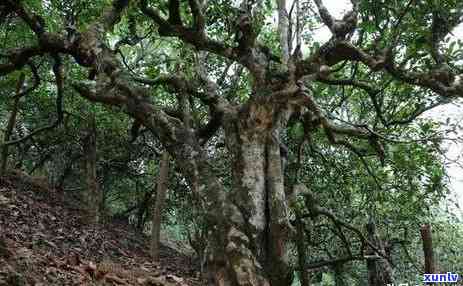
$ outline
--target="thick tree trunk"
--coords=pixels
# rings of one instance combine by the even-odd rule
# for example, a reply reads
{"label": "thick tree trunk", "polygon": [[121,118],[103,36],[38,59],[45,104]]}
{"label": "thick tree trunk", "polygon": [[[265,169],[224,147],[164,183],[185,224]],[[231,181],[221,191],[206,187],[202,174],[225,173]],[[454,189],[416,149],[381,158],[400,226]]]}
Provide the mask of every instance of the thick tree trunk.
{"label": "thick tree trunk", "polygon": [[[289,233],[284,206],[284,197],[282,175],[274,176],[277,172],[281,172],[278,143],[274,142],[260,142],[264,137],[255,135],[249,141],[241,136],[243,140],[233,169],[234,187],[229,195],[229,199],[233,204],[233,217],[227,226],[225,240],[225,258],[211,260],[214,285],[246,285],[253,286],[276,285],[291,285],[292,273],[288,265],[287,250],[287,242]],[[213,252],[216,258],[223,255],[223,247],[218,247]],[[212,234],[211,239],[216,239],[217,234]],[[219,260],[224,264],[220,267]]]}
{"label": "thick tree trunk", "polygon": [[164,208],[166,197],[167,191],[167,187],[169,164],[169,153],[166,151],[163,152],[160,164],[157,185],[156,199],[154,203],[152,219],[151,244],[151,256],[154,261],[159,261],[160,232],[162,212]]}
{"label": "thick tree trunk", "polygon": [[[4,142],[9,141],[13,132],[14,127],[16,123],[16,119],[19,107],[20,98],[19,95],[24,84],[25,77],[24,73],[21,73],[20,77],[17,84],[15,92],[16,96],[13,101],[13,104],[9,119],[6,128],[4,135]],[[9,152],[8,153],[9,145],[3,145],[1,150],[0,167],[0,176],[6,171]]]}
{"label": "thick tree trunk", "polygon": [[[176,119],[169,118],[154,106],[145,101],[129,97],[125,112],[141,122],[162,142],[175,161],[205,213],[205,221],[208,231],[208,243],[206,256],[209,285],[232,286],[291,286],[293,271],[288,263],[287,246],[291,230],[288,217],[288,209],[286,205],[280,154],[279,131],[286,123],[282,121],[289,117],[288,107],[281,103],[272,102],[275,98],[269,98],[269,88],[255,89],[256,99],[239,110],[228,108],[223,113],[222,125],[225,131],[226,144],[233,162],[232,171],[232,187],[228,189],[221,183],[212,167],[206,150],[201,144],[196,131]],[[93,100],[98,97],[82,87],[81,92]],[[257,80],[255,84],[266,84]]]}
{"label": "thick tree trunk", "polygon": [[[278,78],[267,80],[263,65],[254,65],[255,81],[253,100],[238,110],[225,102],[219,97],[208,97],[215,92],[209,91],[200,99],[213,104],[211,109],[225,130],[226,143],[233,161],[232,174],[233,178],[232,187],[228,189],[220,182],[210,163],[206,148],[200,145],[199,134],[190,125],[191,117],[184,112],[181,120],[166,115],[161,109],[144,99],[143,94],[149,94],[147,90],[132,85],[130,81],[117,74],[113,96],[107,96],[113,85],[105,90],[105,95],[96,94],[84,84],[74,86],[82,95],[91,100],[122,106],[125,112],[140,122],[156,136],[173,157],[193,192],[200,198],[199,203],[205,212],[208,233],[207,262],[209,285],[234,286],[291,286],[293,272],[288,263],[287,246],[290,230],[286,205],[280,156],[279,131],[285,125],[280,122],[283,117],[288,117],[286,103],[279,102],[280,97],[271,93],[283,89],[294,90],[296,86],[289,86]],[[182,95],[179,99],[182,111],[188,110],[186,97]],[[215,89],[207,83],[206,90]],[[111,60],[106,63],[111,66]],[[102,77],[102,87],[105,82]]]}
{"label": "thick tree trunk", "polygon": [[425,224],[421,226],[421,231],[420,229],[421,235],[424,255],[425,265],[425,273],[429,274],[434,273],[436,273],[433,250],[432,241],[432,233],[430,224]]}
{"label": "thick tree trunk", "polygon": [[[367,259],[368,279],[368,286],[374,286],[385,285],[394,283],[392,267],[388,261],[382,257],[379,256],[371,249],[369,249],[367,255],[370,257]],[[382,254],[382,256],[386,256],[383,243],[379,237],[377,233],[375,223],[371,220],[367,225],[368,239]]]}
{"label": "thick tree trunk", "polygon": [[102,195],[99,188],[97,178],[97,149],[96,134],[97,132],[95,118],[94,114],[91,114],[87,124],[88,124],[83,141],[84,161],[85,183],[84,199],[87,216],[87,222],[91,224],[99,223],[100,219],[100,210],[102,199]]}
{"label": "thick tree trunk", "polygon": [[[253,103],[234,118],[227,121],[225,125],[227,146],[233,157],[233,189],[228,193],[229,211],[227,222],[223,226],[222,234],[211,233],[211,240],[215,241],[215,245],[209,251],[208,267],[211,272],[210,283],[214,285],[237,285],[260,286],[269,285],[282,286],[291,285],[293,277],[293,272],[289,265],[287,250],[288,239],[291,231],[288,219],[288,210],[285,199],[283,175],[281,164],[278,129],[279,123],[275,121],[274,110],[263,104]],[[217,236],[222,238],[217,241]]]}

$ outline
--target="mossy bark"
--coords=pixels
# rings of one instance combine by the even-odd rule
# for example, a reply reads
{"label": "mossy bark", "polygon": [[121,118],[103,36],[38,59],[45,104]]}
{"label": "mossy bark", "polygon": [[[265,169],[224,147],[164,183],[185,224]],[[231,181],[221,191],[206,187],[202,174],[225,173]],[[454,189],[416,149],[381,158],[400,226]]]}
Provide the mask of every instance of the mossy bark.
{"label": "mossy bark", "polygon": [[[292,230],[289,224],[289,218],[284,189],[284,177],[281,162],[279,137],[280,119],[271,106],[261,102],[257,102],[225,119],[225,130],[227,147],[231,153],[233,163],[232,170],[233,181],[231,191],[226,194],[227,209],[227,220],[219,226],[220,232],[211,232],[210,239],[215,242],[208,250],[208,264],[211,274],[208,282],[213,285],[246,285],[253,286],[276,285],[291,285],[293,278],[293,272],[288,260],[287,251],[289,239]],[[219,209],[214,211],[223,211]]]}

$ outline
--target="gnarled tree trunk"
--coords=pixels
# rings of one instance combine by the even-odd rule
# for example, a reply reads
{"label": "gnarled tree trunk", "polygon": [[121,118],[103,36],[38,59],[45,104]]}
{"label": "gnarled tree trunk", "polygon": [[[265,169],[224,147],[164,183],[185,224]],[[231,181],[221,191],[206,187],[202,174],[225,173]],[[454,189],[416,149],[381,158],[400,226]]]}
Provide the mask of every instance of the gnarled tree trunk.
{"label": "gnarled tree trunk", "polygon": [[226,198],[231,202],[227,223],[223,225],[222,240],[216,240],[217,234],[213,233],[210,239],[215,241],[214,248],[210,249],[210,254],[208,264],[211,271],[210,283],[217,285],[247,285],[252,286],[275,285],[291,285],[293,277],[293,272],[289,265],[287,254],[287,245],[291,230],[288,220],[288,210],[285,199],[283,170],[281,165],[279,135],[281,119],[271,105],[267,105],[263,102],[254,102],[230,118],[226,118],[225,129],[227,146],[232,155],[233,163],[233,187]]}

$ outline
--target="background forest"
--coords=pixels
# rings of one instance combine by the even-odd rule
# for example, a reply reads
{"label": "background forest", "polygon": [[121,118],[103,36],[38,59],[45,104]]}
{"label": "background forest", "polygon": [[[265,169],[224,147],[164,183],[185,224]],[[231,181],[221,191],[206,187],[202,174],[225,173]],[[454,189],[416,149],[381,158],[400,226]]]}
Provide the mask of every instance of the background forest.
{"label": "background forest", "polygon": [[[130,225],[138,236],[155,236],[161,220],[161,243],[174,243],[195,258],[206,285],[385,285],[389,283],[422,283],[423,273],[463,273],[463,226],[460,206],[448,186],[446,147],[451,142],[462,142],[463,122],[450,118],[443,124],[423,115],[434,108],[456,104],[463,95],[463,41],[451,33],[463,20],[463,2],[455,0],[437,1],[353,0],[339,20],[334,18],[321,0],[270,1],[174,0],[0,0],[0,71],[1,175],[19,174],[43,184],[75,202],[75,207],[81,210],[88,225],[99,225],[115,221]],[[328,41],[319,43],[316,35],[321,27],[328,27]]]}

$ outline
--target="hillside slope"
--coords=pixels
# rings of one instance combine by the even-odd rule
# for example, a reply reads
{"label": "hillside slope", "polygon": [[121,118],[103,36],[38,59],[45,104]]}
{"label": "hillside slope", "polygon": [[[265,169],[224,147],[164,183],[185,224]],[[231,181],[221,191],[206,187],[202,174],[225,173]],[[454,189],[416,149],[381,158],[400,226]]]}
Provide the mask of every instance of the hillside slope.
{"label": "hillside slope", "polygon": [[72,207],[75,203],[66,202],[63,195],[36,182],[29,177],[16,173],[0,178],[0,286],[33,285],[162,285],[170,286],[179,285],[201,285],[197,277],[198,273],[189,258],[168,247],[161,248],[161,260],[159,265],[152,263],[147,252],[147,240],[138,234],[133,233],[127,225],[113,224],[95,227],[86,226],[83,222],[78,209]]}

